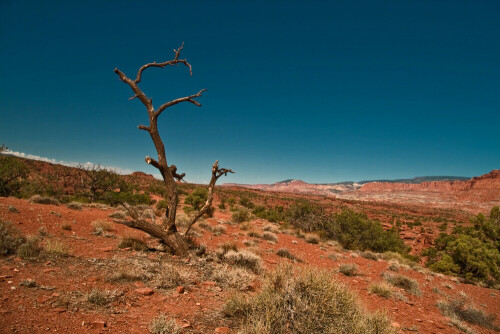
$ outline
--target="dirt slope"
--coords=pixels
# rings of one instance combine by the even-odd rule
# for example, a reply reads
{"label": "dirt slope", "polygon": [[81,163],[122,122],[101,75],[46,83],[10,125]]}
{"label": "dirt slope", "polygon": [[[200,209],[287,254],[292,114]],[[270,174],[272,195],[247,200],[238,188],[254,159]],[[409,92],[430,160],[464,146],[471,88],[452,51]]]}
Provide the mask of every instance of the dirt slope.
{"label": "dirt slope", "polygon": [[[164,313],[185,327],[182,333],[214,333],[217,328],[229,327],[232,333],[237,333],[231,322],[219,314],[223,301],[234,292],[219,283],[206,280],[203,268],[210,264],[207,257],[176,258],[161,252],[136,252],[129,249],[122,250],[117,247],[121,236],[131,232],[125,226],[115,225],[107,236],[93,234],[91,222],[98,219],[112,221],[108,216],[113,210],[85,207],[80,211],[60,206],[33,204],[15,198],[0,198],[0,218],[14,222],[25,234],[39,235],[41,226],[45,229],[43,242],[61,241],[70,248],[70,257],[47,257],[31,262],[13,256],[0,258],[0,333],[35,333],[50,332],[77,333],[85,332],[96,333],[147,333],[148,324],[157,315]],[[230,213],[216,211],[214,218],[207,219],[207,225],[226,227],[220,235],[198,228],[196,242],[206,245],[210,253],[222,242],[235,242],[245,250],[245,241],[256,240],[260,242],[250,248],[261,256],[267,271],[285,260],[274,253],[280,248],[286,248],[304,262],[300,264],[333,270],[331,275],[358,293],[363,304],[370,310],[385,310],[401,333],[459,333],[437,309],[436,301],[445,295],[458,296],[462,291],[479,308],[489,313],[500,314],[498,291],[460,283],[449,277],[401,267],[399,273],[417,280],[423,295],[418,297],[396,288],[406,300],[388,299],[369,294],[367,289],[370,283],[382,281],[381,274],[391,265],[385,260],[370,260],[328,244],[311,244],[293,235],[277,233],[278,243],[271,243],[261,239],[248,237],[238,226],[229,223]],[[158,288],[151,280],[139,279],[122,282],[110,280],[125,261],[134,261],[138,264],[154,268],[166,264],[176,266],[183,276],[184,293],[177,292],[177,287]],[[109,291],[114,300],[106,307],[92,306],[85,302],[85,296],[95,288]],[[359,267],[359,275],[350,278],[334,271],[342,263],[356,263]],[[257,232],[270,223],[255,219],[250,224]],[[33,279],[38,287],[19,286],[26,279]],[[150,295],[144,295],[138,289],[150,286],[154,292]],[[495,333],[490,330],[470,325],[478,333]],[[258,280],[248,286],[249,293],[259,287]],[[63,224],[71,224],[71,230],[62,230]],[[157,244],[143,235],[151,247]],[[15,207],[20,213],[10,212],[9,206]]]}

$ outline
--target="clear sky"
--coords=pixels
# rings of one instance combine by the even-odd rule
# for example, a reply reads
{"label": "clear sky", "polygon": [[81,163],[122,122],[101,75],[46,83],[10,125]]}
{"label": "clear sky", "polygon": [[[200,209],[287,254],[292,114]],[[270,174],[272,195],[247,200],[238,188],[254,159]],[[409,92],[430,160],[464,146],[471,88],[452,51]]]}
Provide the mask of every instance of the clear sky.
{"label": "clear sky", "polygon": [[157,106],[165,101],[207,89],[200,108],[188,103],[168,109],[159,118],[160,132],[166,146],[168,162],[187,174],[187,181],[208,182],[212,162],[219,159],[222,165],[237,172],[221,182],[268,183],[293,178],[315,183],[435,175],[476,176],[500,167],[500,1],[294,1],[4,1],[0,2],[0,141],[12,150],[68,162],[92,162],[124,169],[157,172],[144,163],[144,156],[156,153],[147,133],[135,127],[147,121],[146,109],[138,100],[129,101],[131,90],[112,71],[116,66],[132,78],[143,63],[172,59],[174,48],[185,42],[183,54],[193,66],[193,76],[183,67],[147,70],[140,85]]}

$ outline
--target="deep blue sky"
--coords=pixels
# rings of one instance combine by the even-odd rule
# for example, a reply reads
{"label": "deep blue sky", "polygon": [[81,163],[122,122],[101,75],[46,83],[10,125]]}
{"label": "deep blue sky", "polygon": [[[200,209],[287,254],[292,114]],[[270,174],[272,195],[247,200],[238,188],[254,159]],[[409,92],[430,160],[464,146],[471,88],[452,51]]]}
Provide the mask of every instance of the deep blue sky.
{"label": "deep blue sky", "polygon": [[166,146],[168,161],[177,165],[190,181],[205,182],[209,179],[211,164],[217,159],[237,172],[221,182],[268,183],[290,178],[302,179],[308,182],[324,182],[437,175],[475,176],[500,167],[500,1],[216,1],[0,1],[0,141],[12,150],[65,161],[90,162],[152,173],[157,171],[144,163],[144,156],[156,154],[148,134],[135,128],[147,120],[146,110],[139,100],[128,101],[132,91],[112,72],[116,66],[132,78],[143,63],[172,59],[174,48],[185,42],[183,54],[193,66],[193,76],[183,67],[147,70],[140,86],[159,105],[167,100],[209,89],[200,100],[204,107],[199,108],[189,103],[168,109],[159,119],[160,131]]}

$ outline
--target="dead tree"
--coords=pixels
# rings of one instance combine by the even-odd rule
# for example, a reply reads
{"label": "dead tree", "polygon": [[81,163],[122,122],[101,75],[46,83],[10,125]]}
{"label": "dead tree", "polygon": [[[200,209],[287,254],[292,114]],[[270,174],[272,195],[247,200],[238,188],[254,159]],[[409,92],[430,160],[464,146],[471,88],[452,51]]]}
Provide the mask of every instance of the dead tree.
{"label": "dead tree", "polygon": [[145,158],[146,163],[158,169],[164,181],[168,193],[166,200],[168,204],[166,212],[160,224],[143,219],[136,210],[128,204],[124,203],[132,219],[128,220],[115,220],[115,222],[143,231],[157,238],[172,250],[176,255],[185,255],[188,251],[188,244],[185,236],[200,217],[211,207],[215,185],[218,177],[234,172],[230,169],[220,168],[217,160],[212,166],[212,176],[209,184],[207,200],[198,213],[191,219],[185,232],[181,234],[178,230],[176,224],[176,212],[178,197],[176,182],[182,180],[185,174],[178,174],[176,166],[167,163],[164,145],[157,128],[157,121],[162,112],[166,109],[182,102],[189,102],[197,106],[202,106],[196,99],[207,89],[202,89],[198,93],[167,102],[155,109],[152,100],[137,86],[141,81],[143,72],[150,67],[162,68],[179,64],[185,64],[192,76],[192,68],[186,59],[179,59],[183,44],[176,51],[174,48],[175,55],[173,59],[160,63],[155,62],[146,64],[139,68],[135,79],[128,78],[123,72],[116,68],[114,71],[122,81],[129,85],[134,94],[129,100],[138,98],[146,108],[149,118],[149,125],[139,125],[138,128],[148,132],[157,151],[158,161],[149,156]]}

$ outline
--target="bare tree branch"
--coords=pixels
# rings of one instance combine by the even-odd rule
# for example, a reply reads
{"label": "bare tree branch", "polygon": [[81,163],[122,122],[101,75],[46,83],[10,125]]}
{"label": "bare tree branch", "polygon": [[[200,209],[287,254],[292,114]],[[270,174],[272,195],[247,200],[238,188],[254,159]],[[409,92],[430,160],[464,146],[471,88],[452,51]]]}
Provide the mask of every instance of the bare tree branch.
{"label": "bare tree branch", "polygon": [[217,180],[223,175],[227,175],[229,173],[235,173],[231,169],[219,168],[218,164],[218,160],[212,165],[212,175],[211,179],[209,183],[207,199],[204,205],[199,212],[194,215],[192,219],[188,223],[186,231],[185,230],[184,235],[187,235],[193,225],[208,211],[211,206],[213,199],[213,193],[215,189],[215,185]]}
{"label": "bare tree branch", "polygon": [[202,89],[196,94],[191,95],[186,97],[180,98],[164,103],[163,105],[159,107],[155,113],[156,118],[167,108],[182,102],[189,102],[194,104],[197,106],[201,107],[201,105],[198,101],[194,100],[194,98],[201,97],[203,92],[207,90],[208,89]]}

